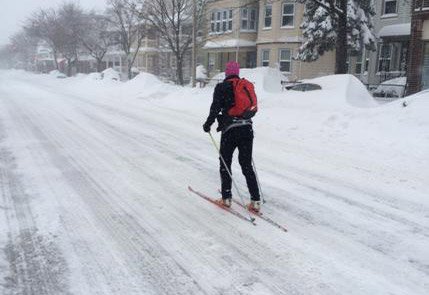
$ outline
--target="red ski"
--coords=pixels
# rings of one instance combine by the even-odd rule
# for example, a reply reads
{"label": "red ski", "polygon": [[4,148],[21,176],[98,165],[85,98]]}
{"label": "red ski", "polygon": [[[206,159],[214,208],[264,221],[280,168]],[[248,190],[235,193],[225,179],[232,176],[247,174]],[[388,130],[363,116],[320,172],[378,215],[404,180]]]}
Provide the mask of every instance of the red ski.
{"label": "red ski", "polygon": [[283,226],[276,222],[270,218],[262,214],[264,213],[260,212],[257,212],[250,209],[245,206],[241,203],[234,199],[232,199],[233,202],[242,208],[249,211],[252,214],[259,217],[260,218],[274,226],[280,229],[285,232],[288,232],[288,230]]}
{"label": "red ski", "polygon": [[247,217],[241,213],[231,208],[223,206],[221,202],[219,202],[204,194],[200,192],[195,190],[190,186],[188,186],[188,190],[198,196],[204,199],[222,209],[232,214],[241,219],[249,222],[253,224],[254,225],[256,225],[255,220],[255,218]]}

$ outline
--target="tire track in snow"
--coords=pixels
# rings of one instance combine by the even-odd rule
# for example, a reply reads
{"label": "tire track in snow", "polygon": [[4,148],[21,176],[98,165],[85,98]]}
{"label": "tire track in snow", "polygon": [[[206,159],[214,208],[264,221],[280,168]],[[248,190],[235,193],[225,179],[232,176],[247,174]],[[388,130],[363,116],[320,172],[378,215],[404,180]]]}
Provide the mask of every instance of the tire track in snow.
{"label": "tire track in snow", "polygon": [[[94,120],[94,116],[91,116],[91,126],[101,125],[101,130],[109,130],[110,136],[122,142],[130,142],[129,147],[134,145],[144,150],[148,150],[147,153],[149,153],[153,156],[160,154],[161,158],[167,152],[169,156],[174,157],[174,153],[170,150],[166,149],[166,145],[154,146],[150,145],[149,147],[143,142],[140,141],[129,134],[125,133],[106,121],[101,122],[97,120]],[[228,243],[228,249],[233,249],[235,254],[233,260],[237,261],[234,263],[228,260],[233,259],[228,255],[224,256],[225,261],[222,267],[219,267],[219,270],[223,268],[226,273],[230,272],[231,267],[235,264],[240,265],[246,265],[252,262],[255,266],[253,267],[257,268],[263,258],[255,255],[256,261],[244,251],[248,248],[241,244],[243,243],[243,233],[237,232],[238,239],[233,243]],[[249,249],[253,249],[256,253],[263,253],[268,256],[267,250],[262,247],[258,248],[257,246],[258,242],[252,239],[245,244],[250,245]],[[139,168],[134,162],[124,156],[120,156],[121,152],[111,147],[105,147],[111,149],[113,153],[119,155],[124,162],[127,162],[127,165]],[[164,191],[168,190],[169,194],[172,195],[177,194],[177,186],[167,186],[163,186]],[[281,294],[280,287],[271,286],[266,288],[276,288],[272,293],[275,294]],[[158,178],[141,171],[143,173],[154,181],[159,182]],[[178,207],[176,207],[175,212],[182,212],[184,215],[188,212],[182,210]],[[243,284],[250,286],[248,279],[244,279]],[[191,246],[192,249],[197,249],[197,243]],[[194,218],[195,224],[199,224],[200,220]],[[228,291],[225,289],[221,289],[221,294]],[[184,217],[179,215],[175,221],[177,223],[179,218]],[[188,240],[183,242],[188,244],[193,242]],[[84,130],[79,130],[77,126],[75,126],[76,130],[84,132]],[[262,283],[257,278],[256,282]],[[226,275],[221,272],[218,275]],[[235,285],[230,288],[236,289]],[[266,277],[267,282],[270,277]],[[100,138],[93,140],[102,140]],[[239,244],[242,248],[236,246]],[[92,151],[88,150],[88,154]],[[250,281],[255,281],[254,279]]]}
{"label": "tire track in snow", "polygon": [[[221,255],[220,261],[209,260],[211,264],[220,265],[219,270],[225,270],[218,275],[228,277],[232,275],[234,279],[239,281],[225,288],[220,288],[219,293],[223,294],[228,292],[249,294],[253,289],[257,290],[262,288],[266,290],[271,289],[270,293],[275,294],[282,294],[286,290],[290,290],[297,280],[292,279],[297,276],[296,274],[285,268],[283,273],[279,273],[272,263],[264,269],[260,269],[262,265],[267,264],[265,260],[272,261],[277,261],[281,264],[284,258],[280,259],[278,251],[273,251],[267,248],[266,242],[263,244],[247,235],[243,235],[243,232],[232,229],[228,232],[223,232],[220,228],[213,223],[208,230],[211,234],[215,233],[217,240],[225,240],[225,234],[229,236],[223,251],[234,255]],[[72,122],[68,122],[68,126],[60,125],[64,119],[58,121],[55,127],[58,128],[57,134],[52,134],[52,138],[56,138],[65,146],[69,146],[73,140],[74,136],[69,131],[67,136],[61,134],[60,130],[70,130]],[[77,140],[72,144],[80,149],[86,150],[80,143],[88,142],[78,133],[86,130],[80,130],[79,126],[74,126],[76,136]],[[87,147],[88,158],[96,159],[97,155]],[[201,222],[201,218],[195,217],[190,225],[194,226]],[[171,186],[170,194],[177,193],[177,186]],[[118,129],[113,136],[121,138],[121,133]],[[305,289],[310,290],[317,284],[306,286]],[[287,282],[282,282],[281,277],[289,278]],[[236,276],[239,269],[244,275]],[[137,145],[136,138],[132,143]],[[144,143],[140,143],[143,150],[144,148]],[[49,126],[51,131],[54,126]],[[85,159],[79,159],[81,163]],[[255,279],[255,273],[259,275]],[[47,113],[43,110],[47,118]],[[221,223],[226,223],[222,219]],[[194,244],[198,246],[198,241]],[[307,293],[303,290],[302,294]],[[87,136],[91,137],[92,133]],[[65,144],[68,140],[70,142]],[[150,150],[151,153],[155,151]],[[237,290],[235,292],[230,290]]]}
{"label": "tire track in snow", "polygon": [[68,268],[62,254],[54,241],[53,237],[39,233],[31,208],[31,201],[32,197],[25,192],[24,185],[16,171],[17,168],[13,154],[3,146],[3,142],[6,136],[3,125],[0,120],[0,182],[2,201],[9,209],[4,212],[6,218],[8,231],[7,234],[9,243],[3,248],[5,256],[9,264],[9,274],[4,278],[5,282],[2,287],[4,288],[4,294],[44,295],[69,294],[68,289],[68,282],[67,278]]}
{"label": "tire track in snow", "polygon": [[[38,127],[36,122],[28,115],[21,113],[20,115],[36,138],[40,141],[51,143],[45,147],[50,155],[55,166],[62,171],[64,176],[80,196],[85,196],[84,200],[92,210],[99,222],[117,243],[118,247],[122,249],[131,269],[142,278],[142,282],[148,283],[144,290],[156,294],[199,294],[203,292],[181,266],[176,263],[160,245],[156,243],[151,233],[147,232],[133,217],[122,210],[120,203],[110,204],[115,199],[121,199],[119,195],[112,197],[113,192],[103,187],[86,171],[86,167],[82,166],[77,159],[62,155],[66,145],[67,139],[60,133],[53,134],[45,133]],[[14,109],[19,114],[19,106]],[[31,114],[33,118],[39,114]],[[70,140],[70,136],[65,136]]]}

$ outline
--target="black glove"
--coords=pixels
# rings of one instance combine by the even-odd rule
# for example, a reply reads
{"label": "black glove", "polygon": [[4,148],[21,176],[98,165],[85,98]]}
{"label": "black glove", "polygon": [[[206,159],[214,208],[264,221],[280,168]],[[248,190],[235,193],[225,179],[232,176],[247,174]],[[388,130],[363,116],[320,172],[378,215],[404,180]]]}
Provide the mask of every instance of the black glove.
{"label": "black glove", "polygon": [[204,132],[210,132],[211,126],[211,124],[208,124],[207,122],[203,124],[203,128]]}

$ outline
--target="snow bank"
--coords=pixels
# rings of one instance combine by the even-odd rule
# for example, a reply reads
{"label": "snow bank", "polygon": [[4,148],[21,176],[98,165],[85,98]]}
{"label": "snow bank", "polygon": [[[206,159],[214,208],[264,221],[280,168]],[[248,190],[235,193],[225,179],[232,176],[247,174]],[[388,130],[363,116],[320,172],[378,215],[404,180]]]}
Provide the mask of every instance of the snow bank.
{"label": "snow bank", "polygon": [[157,98],[164,97],[170,93],[178,90],[178,87],[167,84],[158,79],[155,75],[146,72],[142,72],[136,76],[136,77],[122,85],[123,95],[134,97],[143,98]]}
{"label": "snow bank", "polygon": [[[265,93],[278,93],[282,91],[281,81],[287,81],[287,77],[284,76],[278,69],[267,67],[260,67],[253,69],[240,69],[240,76],[247,79],[255,84],[255,89],[259,96]],[[213,77],[212,81],[216,83],[223,80],[225,77],[225,73],[221,73]],[[210,84],[213,86],[213,83]]]}
{"label": "snow bank", "polygon": [[346,92],[345,94],[346,100],[350,105],[363,108],[367,108],[379,106],[378,105],[366,88],[359,79],[352,75],[346,75],[349,79]]}

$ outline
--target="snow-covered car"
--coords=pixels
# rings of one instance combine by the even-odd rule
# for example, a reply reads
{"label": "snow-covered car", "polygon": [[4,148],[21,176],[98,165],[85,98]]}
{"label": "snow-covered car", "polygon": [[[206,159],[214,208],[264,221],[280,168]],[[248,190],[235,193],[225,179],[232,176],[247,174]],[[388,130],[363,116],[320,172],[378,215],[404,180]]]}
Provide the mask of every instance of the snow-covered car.
{"label": "snow-covered car", "polygon": [[312,83],[299,83],[301,84],[297,84],[290,86],[286,87],[287,90],[301,91],[304,92],[308,91],[321,90],[322,88],[320,85]]}
{"label": "snow-covered car", "polygon": [[398,77],[400,78],[396,78],[385,81],[378,86],[372,93],[374,97],[385,98],[399,98],[404,96],[407,79],[406,77]]}
{"label": "snow-covered car", "polygon": [[110,80],[119,81],[121,80],[120,73],[117,71],[111,68],[107,68],[109,69],[104,70],[101,74],[102,79],[105,80]]}
{"label": "snow-covered car", "polygon": [[102,80],[102,76],[101,73],[95,72],[88,74],[87,78],[90,80]]}
{"label": "snow-covered car", "polygon": [[67,78],[67,76],[59,71],[58,70],[54,70],[50,72],[49,71],[49,75],[50,75],[56,78],[62,79]]}

